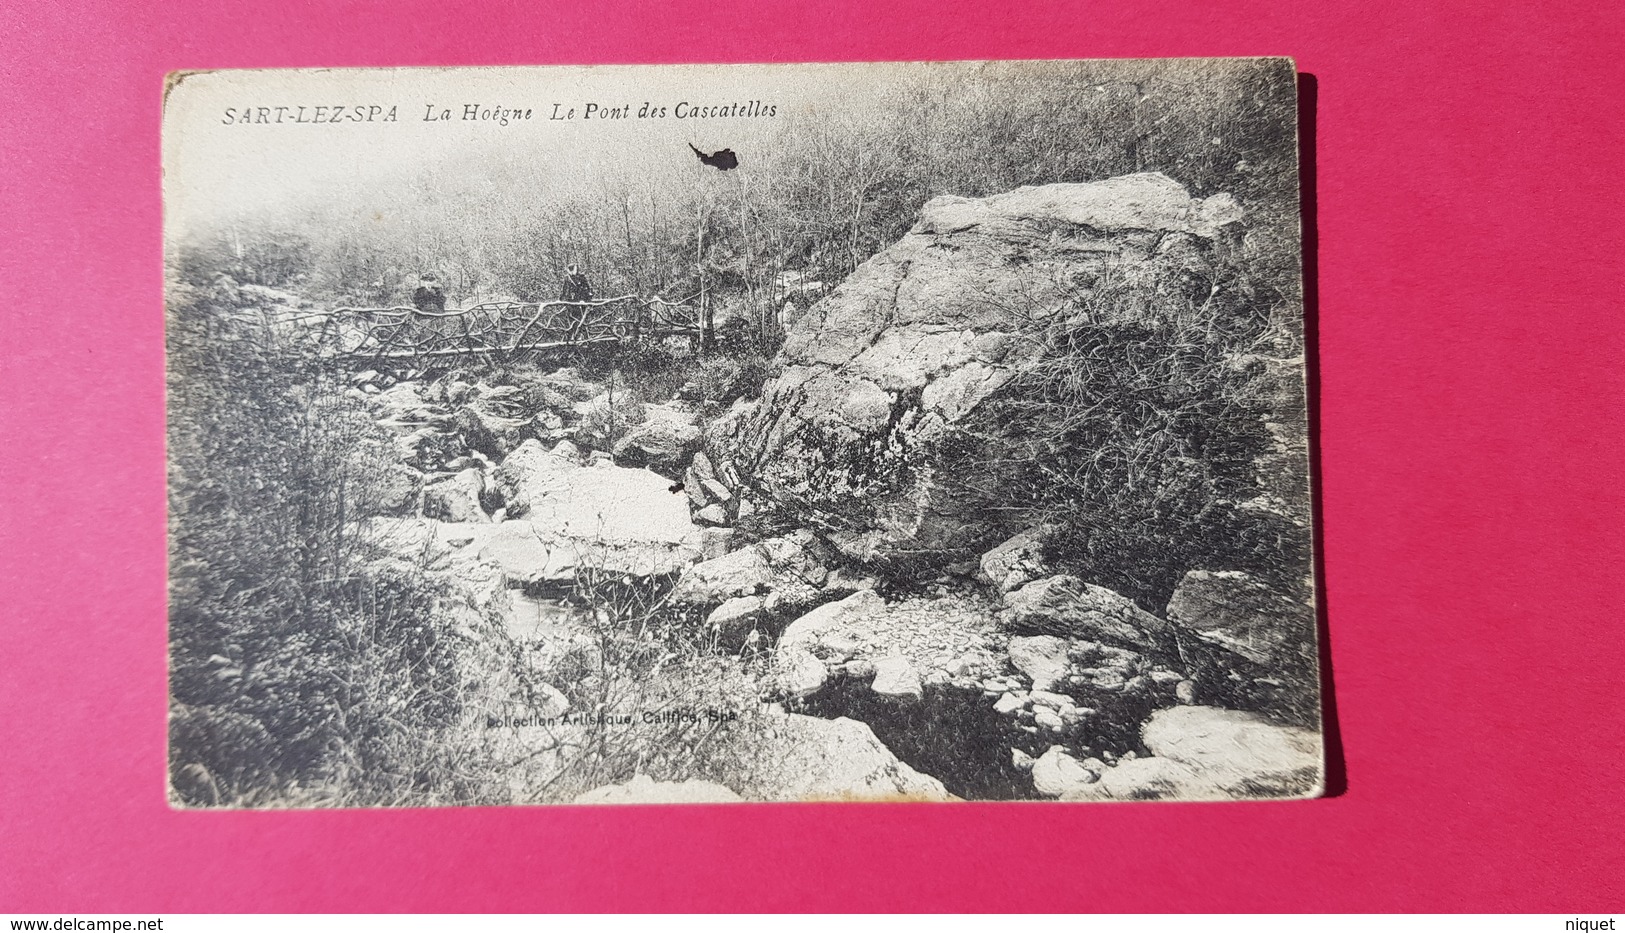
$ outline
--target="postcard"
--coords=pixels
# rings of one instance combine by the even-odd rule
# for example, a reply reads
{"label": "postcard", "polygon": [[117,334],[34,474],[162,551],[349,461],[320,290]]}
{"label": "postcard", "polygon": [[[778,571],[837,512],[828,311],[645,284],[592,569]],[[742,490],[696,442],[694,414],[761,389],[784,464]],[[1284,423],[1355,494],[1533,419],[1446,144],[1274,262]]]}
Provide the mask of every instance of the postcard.
{"label": "postcard", "polygon": [[269,808],[784,801],[1213,801],[1317,797],[1324,785],[1307,416],[1295,70],[1290,59],[217,71],[170,75],[163,114],[170,564],[169,799],[178,808]]}

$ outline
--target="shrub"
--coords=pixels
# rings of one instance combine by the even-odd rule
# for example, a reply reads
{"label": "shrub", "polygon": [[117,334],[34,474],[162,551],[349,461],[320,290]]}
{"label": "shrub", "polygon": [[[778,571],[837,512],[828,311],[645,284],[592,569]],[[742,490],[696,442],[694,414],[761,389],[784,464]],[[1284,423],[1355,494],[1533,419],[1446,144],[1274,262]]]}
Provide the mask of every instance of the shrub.
{"label": "shrub", "polygon": [[622,346],[613,359],[613,370],[611,377],[619,386],[635,389],[642,401],[657,403],[671,400],[689,379],[696,364],[694,356],[684,351],[661,343],[636,342]]}
{"label": "shrub", "polygon": [[1158,611],[1185,570],[1245,569],[1288,588],[1300,588],[1309,557],[1307,529],[1280,516],[1238,507],[1259,493],[1254,461],[1271,446],[1265,420],[1302,404],[1245,361],[1259,353],[1279,352],[1270,311],[1256,289],[1236,271],[1215,262],[1195,276],[1189,268],[1136,278],[1104,275],[1058,311],[1030,313],[1022,336],[1040,350],[1039,360],[978,411],[949,455],[977,458],[1008,481],[966,492],[1018,525],[1053,524],[1061,530],[1051,541],[1053,559]]}
{"label": "shrub", "polygon": [[694,385],[700,399],[720,407],[726,407],[741,398],[753,398],[758,395],[770,372],[770,359],[758,353],[748,352],[739,356],[711,356],[701,360],[693,376]]}
{"label": "shrub", "polygon": [[468,680],[477,673],[475,631],[484,624],[478,613],[456,613],[457,593],[421,563],[380,554],[364,540],[361,519],[398,504],[401,466],[356,398],[341,391],[341,380],[302,357],[270,328],[239,319],[182,283],[170,283],[171,761],[174,794],[186,804],[279,804],[320,799],[356,804],[401,802],[475,791],[453,766],[460,747],[447,740],[462,718]]}
{"label": "shrub", "polygon": [[557,767],[525,792],[533,799],[567,801],[582,792],[644,774],[658,780],[704,779],[727,783],[737,776],[740,750],[760,713],[752,656],[738,656],[724,649],[713,634],[669,609],[666,598],[674,581],[671,576],[629,577],[620,573],[579,572],[570,599],[586,639],[532,676],[561,688],[571,702],[572,715],[594,720],[578,726],[573,736],[561,733]]}

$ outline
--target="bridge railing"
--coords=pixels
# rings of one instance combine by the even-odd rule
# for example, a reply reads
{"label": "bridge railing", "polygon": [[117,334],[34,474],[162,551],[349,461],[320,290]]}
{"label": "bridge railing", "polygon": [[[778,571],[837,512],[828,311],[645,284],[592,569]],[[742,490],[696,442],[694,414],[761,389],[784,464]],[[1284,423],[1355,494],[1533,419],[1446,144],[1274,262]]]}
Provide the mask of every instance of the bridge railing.
{"label": "bridge railing", "polygon": [[317,339],[324,355],[357,360],[429,363],[462,356],[512,360],[549,349],[679,336],[701,338],[703,328],[697,295],[677,301],[629,294],[596,300],[529,302],[507,301],[484,302],[467,308],[430,311],[404,306],[381,308],[338,308],[327,314]]}

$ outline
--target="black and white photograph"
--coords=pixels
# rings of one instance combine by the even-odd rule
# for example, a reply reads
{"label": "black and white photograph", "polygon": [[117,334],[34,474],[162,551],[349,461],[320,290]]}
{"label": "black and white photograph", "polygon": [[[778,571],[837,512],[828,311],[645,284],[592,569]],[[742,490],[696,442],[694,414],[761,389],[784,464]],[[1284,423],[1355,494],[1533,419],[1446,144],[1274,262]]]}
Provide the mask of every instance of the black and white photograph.
{"label": "black and white photograph", "polygon": [[840,801],[1217,801],[1312,798],[1325,793],[1300,213],[1297,72],[1286,58],[846,64],[236,70],[172,74],[165,92],[163,129],[169,580],[168,797],[175,808],[313,808]]}

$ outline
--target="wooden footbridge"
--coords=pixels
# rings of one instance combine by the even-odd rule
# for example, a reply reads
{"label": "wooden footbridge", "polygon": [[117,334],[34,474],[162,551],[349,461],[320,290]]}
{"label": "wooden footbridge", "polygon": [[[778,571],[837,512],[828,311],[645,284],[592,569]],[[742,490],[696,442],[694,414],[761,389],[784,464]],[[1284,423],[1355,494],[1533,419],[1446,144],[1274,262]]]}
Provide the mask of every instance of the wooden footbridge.
{"label": "wooden footbridge", "polygon": [[367,365],[404,365],[421,368],[443,365],[458,359],[475,358],[509,362],[560,349],[679,337],[702,341],[705,329],[699,294],[680,301],[627,295],[590,301],[486,302],[462,309],[431,311],[410,307],[370,308],[337,308],[325,316],[318,338],[322,354],[331,358]]}

